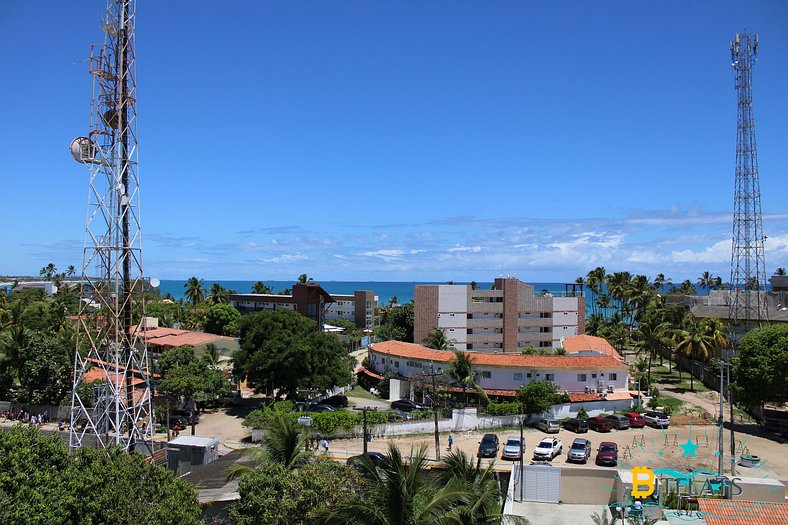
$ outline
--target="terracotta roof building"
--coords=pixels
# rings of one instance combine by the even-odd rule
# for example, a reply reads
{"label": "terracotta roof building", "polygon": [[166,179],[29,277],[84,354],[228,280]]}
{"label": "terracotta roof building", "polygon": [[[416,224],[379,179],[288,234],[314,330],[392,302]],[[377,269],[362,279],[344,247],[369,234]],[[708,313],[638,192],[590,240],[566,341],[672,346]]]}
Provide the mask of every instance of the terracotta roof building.
{"label": "terracotta roof building", "polygon": [[[477,383],[486,390],[513,391],[531,381],[552,381],[562,390],[570,392],[593,392],[602,393],[627,392],[628,378],[628,367],[615,357],[607,355],[579,356],[545,356],[499,353],[465,352],[470,358],[477,376]],[[454,357],[454,352],[434,350],[417,344],[395,341],[386,341],[369,345],[370,370],[377,374],[393,373],[406,378],[416,377],[423,372],[433,370],[440,372],[447,368]]]}
{"label": "terracotta roof building", "polygon": [[788,524],[788,505],[780,503],[742,500],[698,499],[700,510],[706,523],[710,525],[783,525]]}
{"label": "terracotta roof building", "polygon": [[621,356],[611,344],[604,338],[582,334],[574,336],[567,337],[562,340],[562,347],[570,354],[593,355],[606,355],[615,357],[618,359],[623,360]]}

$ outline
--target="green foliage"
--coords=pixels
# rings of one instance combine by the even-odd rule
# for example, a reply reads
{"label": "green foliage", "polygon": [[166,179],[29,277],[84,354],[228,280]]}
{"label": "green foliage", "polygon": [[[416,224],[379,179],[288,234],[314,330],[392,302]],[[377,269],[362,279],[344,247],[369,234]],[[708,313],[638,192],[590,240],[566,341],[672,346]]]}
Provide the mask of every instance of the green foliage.
{"label": "green foliage", "polygon": [[735,364],[736,391],[738,399],[753,407],[762,405],[767,401],[784,396],[788,388],[788,324],[776,324],[766,328],[753,330],[743,337],[739,344],[740,355]]}
{"label": "green foliage", "polygon": [[523,413],[528,415],[539,414],[543,413],[554,404],[562,402],[562,395],[558,393],[557,387],[554,383],[546,381],[533,381],[521,387],[517,390],[517,400],[523,405]]}
{"label": "green foliage", "polygon": [[204,280],[193,276],[187,280],[187,281],[184,285],[185,290],[184,295],[191,304],[195,305],[201,302],[205,299]]}
{"label": "green foliage", "polygon": [[70,392],[70,383],[69,379],[72,367],[72,355],[74,351],[74,347],[67,338],[59,334],[46,334],[42,332],[29,332],[23,352],[18,355],[15,364],[21,389],[19,400],[24,402],[36,404],[59,404],[64,397]]}
{"label": "green foliage", "polygon": [[185,524],[198,525],[200,509],[194,489],[167,470],[147,463],[142,455],[128,453],[118,449],[103,451],[85,448],[69,453],[62,439],[58,435],[44,436],[31,426],[18,425],[8,432],[0,432],[0,522],[6,525],[21,525],[45,523],[70,524],[101,524],[154,523],[166,525]]}
{"label": "green foliage", "polygon": [[[413,342],[414,320],[414,307],[412,302],[387,309],[378,332],[397,336],[395,337],[382,337],[376,334],[380,340],[387,340],[391,339],[409,342]],[[385,325],[389,327],[384,329]]]}
{"label": "green foliage", "polygon": [[246,377],[250,385],[259,390],[275,389],[279,396],[286,394],[294,395],[298,389],[313,389],[323,391],[338,385],[350,384],[352,378],[353,360],[347,353],[343,344],[335,336],[317,330],[314,322],[289,309],[257,312],[243,317],[240,323],[240,349],[234,357],[234,372],[237,377]]}
{"label": "green foliage", "polygon": [[447,350],[453,348],[454,345],[450,342],[446,335],[446,330],[436,327],[435,327],[426,335],[422,342],[426,347],[438,350]]}
{"label": "green foliage", "polygon": [[241,318],[241,313],[230,304],[213,304],[205,314],[204,329],[206,332],[220,335],[237,335],[238,329],[238,324]]}
{"label": "green foliage", "polygon": [[221,373],[210,365],[209,359],[196,357],[194,348],[190,346],[171,348],[159,358],[158,365],[162,376],[158,386],[160,392],[172,398],[184,398],[188,400],[194,399],[202,401],[211,400],[230,393],[230,385]]}
{"label": "green foliage", "polygon": [[240,478],[239,485],[240,501],[230,507],[230,518],[235,525],[269,525],[318,523],[318,516],[341,501],[355,497],[355,492],[364,484],[359,475],[353,468],[328,460],[316,460],[295,471],[290,471],[280,464],[267,464],[249,471]]}
{"label": "green foliage", "polygon": [[581,405],[577,413],[577,418],[583,419],[587,419],[589,416],[584,406],[585,405]]}
{"label": "green foliage", "polygon": [[521,403],[516,401],[511,402],[503,402],[499,403],[495,402],[490,402],[486,408],[487,413],[494,416],[515,415],[521,413],[522,407]]}

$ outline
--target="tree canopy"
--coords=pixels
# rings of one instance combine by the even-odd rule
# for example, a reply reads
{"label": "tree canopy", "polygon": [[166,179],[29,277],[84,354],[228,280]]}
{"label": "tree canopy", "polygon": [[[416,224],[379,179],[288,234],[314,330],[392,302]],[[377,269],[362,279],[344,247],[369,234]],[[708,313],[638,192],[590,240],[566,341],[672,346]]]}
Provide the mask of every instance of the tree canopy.
{"label": "tree canopy", "polygon": [[279,397],[294,395],[298,389],[312,389],[323,391],[335,386],[349,384],[352,377],[353,361],[336,335],[318,331],[313,321],[291,310],[259,311],[241,318],[240,325],[240,350],[234,355],[234,376],[247,378],[250,385],[259,390],[276,392]]}
{"label": "tree canopy", "polygon": [[238,322],[240,321],[241,315],[239,311],[231,305],[219,303],[209,307],[205,315],[204,330],[209,333],[232,336],[237,335],[238,331]]}
{"label": "tree canopy", "polygon": [[752,406],[761,406],[767,401],[780,398],[784,400],[788,389],[788,325],[782,324],[751,331],[741,339],[738,346],[740,353],[736,361],[735,372],[738,399]]}
{"label": "tree canopy", "polygon": [[544,412],[554,404],[561,402],[557,387],[554,383],[547,381],[532,381],[517,390],[516,398],[522,405],[523,409],[523,413],[527,415],[540,414]]}
{"label": "tree canopy", "polygon": [[210,359],[203,356],[197,358],[194,348],[190,346],[183,346],[168,350],[158,359],[158,366],[162,376],[158,386],[159,391],[173,398],[194,399],[200,401],[212,400],[219,396],[230,394],[230,385],[221,372],[211,366]]}
{"label": "tree canopy", "polygon": [[164,468],[149,464],[141,454],[130,454],[120,449],[101,451],[86,447],[70,453],[59,435],[45,436],[32,426],[18,425],[8,432],[0,432],[0,523],[7,525],[21,525],[45,523],[70,524],[102,524],[153,523],[167,525],[186,524],[198,525],[200,509],[194,489]]}

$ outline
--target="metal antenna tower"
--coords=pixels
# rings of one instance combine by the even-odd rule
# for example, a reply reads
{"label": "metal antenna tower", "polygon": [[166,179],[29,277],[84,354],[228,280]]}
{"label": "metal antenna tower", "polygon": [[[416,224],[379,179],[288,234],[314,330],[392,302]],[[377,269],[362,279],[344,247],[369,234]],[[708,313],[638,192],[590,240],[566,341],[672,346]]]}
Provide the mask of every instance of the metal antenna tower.
{"label": "metal antenna tower", "polygon": [[[137,445],[148,445],[154,431],[148,354],[144,339],[140,337],[141,324],[135,324],[133,319],[144,319],[140,224],[139,183],[137,171],[137,129],[135,62],[135,0],[107,0],[107,8],[102,24],[104,44],[92,46],[89,62],[93,88],[89,137],[79,137],[71,143],[71,152],[75,159],[89,167],[89,194],[82,270],[81,301],[72,393],[70,436],[69,447],[94,446],[101,448],[114,444],[133,451]],[[150,452],[150,446],[140,447]]]}
{"label": "metal antenna tower", "polygon": [[752,100],[752,69],[758,50],[758,35],[738,34],[730,43],[732,64],[735,74],[735,85],[738,97],[737,139],[731,269],[731,299],[729,305],[729,316],[734,344],[736,335],[746,331],[750,326],[760,326],[768,320],[765,293],[766,275],[764,253],[764,244],[754,118]]}

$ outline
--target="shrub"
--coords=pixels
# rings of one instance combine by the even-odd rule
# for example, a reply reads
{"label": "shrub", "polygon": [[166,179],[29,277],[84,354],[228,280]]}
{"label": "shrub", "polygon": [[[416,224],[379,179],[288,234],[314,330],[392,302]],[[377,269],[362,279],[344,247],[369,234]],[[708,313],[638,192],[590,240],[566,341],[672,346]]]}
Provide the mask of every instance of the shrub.
{"label": "shrub", "polygon": [[514,415],[522,413],[522,405],[518,402],[490,402],[486,408],[488,414],[490,415],[497,416]]}
{"label": "shrub", "polygon": [[587,419],[589,416],[584,406],[585,405],[581,405],[578,411],[577,416],[578,418],[583,419]]}

